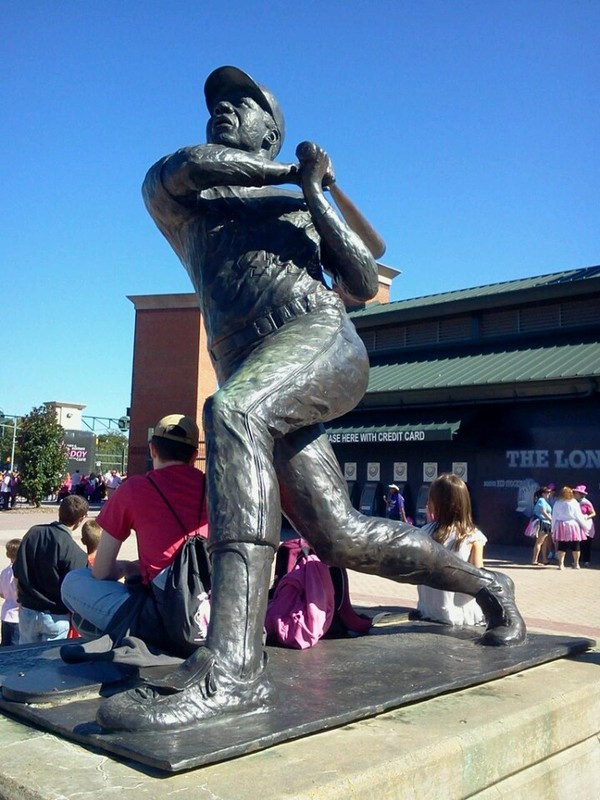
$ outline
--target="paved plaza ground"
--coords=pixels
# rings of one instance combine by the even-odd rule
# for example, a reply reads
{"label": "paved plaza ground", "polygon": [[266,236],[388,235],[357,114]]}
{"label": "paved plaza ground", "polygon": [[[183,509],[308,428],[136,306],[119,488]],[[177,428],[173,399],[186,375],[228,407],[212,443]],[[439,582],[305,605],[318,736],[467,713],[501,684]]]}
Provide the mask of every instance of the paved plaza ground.
{"label": "paved plaza ground", "polygon": [[[555,564],[547,567],[535,567],[530,564],[532,546],[515,547],[489,546],[485,552],[485,563],[488,568],[501,570],[511,576],[516,586],[518,604],[531,630],[549,633],[561,633],[583,636],[600,641],[600,541],[592,553],[595,563],[592,567],[575,570],[568,566],[560,572]],[[379,607],[383,610],[417,607],[417,588],[407,584],[400,584],[384,579],[352,572],[350,576],[350,590],[353,603],[358,606]],[[48,505],[39,510],[29,509],[15,509],[0,513],[0,569],[6,564],[4,545],[8,539],[23,536],[30,526],[57,518],[57,505]],[[122,552],[124,558],[136,558],[135,541],[133,536],[125,543]],[[89,516],[96,516],[100,508],[92,508]]]}

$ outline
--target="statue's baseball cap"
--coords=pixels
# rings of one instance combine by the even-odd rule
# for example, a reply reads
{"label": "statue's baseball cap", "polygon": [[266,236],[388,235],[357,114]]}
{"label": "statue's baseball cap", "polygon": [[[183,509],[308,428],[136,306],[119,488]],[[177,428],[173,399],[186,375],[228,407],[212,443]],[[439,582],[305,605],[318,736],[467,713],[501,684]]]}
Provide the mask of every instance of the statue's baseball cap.
{"label": "statue's baseball cap", "polygon": [[178,442],[189,445],[196,449],[199,442],[199,430],[197,424],[191,417],[180,414],[172,414],[162,418],[156,425],[152,434],[156,437]]}
{"label": "statue's baseball cap", "polygon": [[248,96],[255,100],[261,107],[271,115],[280,133],[280,143],[284,141],[285,129],[285,124],[283,115],[275,97],[269,89],[255,81],[252,77],[237,67],[231,66],[222,66],[210,73],[205,82],[204,91],[207,107],[210,113],[218,102],[225,97],[228,91],[232,89],[242,89],[248,92]]}

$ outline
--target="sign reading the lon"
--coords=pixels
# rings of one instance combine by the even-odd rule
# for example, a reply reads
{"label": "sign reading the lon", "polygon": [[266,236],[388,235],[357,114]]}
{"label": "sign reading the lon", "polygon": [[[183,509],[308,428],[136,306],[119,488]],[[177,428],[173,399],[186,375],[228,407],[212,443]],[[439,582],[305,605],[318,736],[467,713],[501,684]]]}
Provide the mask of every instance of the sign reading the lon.
{"label": "sign reading the lon", "polygon": [[553,450],[541,449],[529,450],[506,450],[506,457],[508,468],[549,468],[596,469],[600,468],[600,450],[594,449]]}

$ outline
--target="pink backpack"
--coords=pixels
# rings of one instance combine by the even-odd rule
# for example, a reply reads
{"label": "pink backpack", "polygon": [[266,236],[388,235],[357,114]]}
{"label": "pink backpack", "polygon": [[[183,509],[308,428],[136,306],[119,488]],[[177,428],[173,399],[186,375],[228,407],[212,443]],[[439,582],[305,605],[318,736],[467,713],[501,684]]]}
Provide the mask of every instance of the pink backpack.
{"label": "pink backpack", "polygon": [[277,552],[275,567],[275,578],[265,620],[265,625],[268,641],[291,648],[304,649],[311,647],[327,634],[341,637],[349,633],[362,634],[367,633],[372,624],[370,618],[357,615],[350,603],[346,570],[338,567],[329,567],[318,558],[306,540],[297,538],[282,543]]}

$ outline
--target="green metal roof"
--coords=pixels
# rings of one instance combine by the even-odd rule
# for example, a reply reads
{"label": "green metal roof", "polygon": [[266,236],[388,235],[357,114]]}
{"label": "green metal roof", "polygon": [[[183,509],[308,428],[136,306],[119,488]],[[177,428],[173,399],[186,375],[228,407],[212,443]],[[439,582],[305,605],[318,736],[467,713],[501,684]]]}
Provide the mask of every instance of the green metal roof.
{"label": "green metal roof", "polygon": [[460,301],[481,299],[492,296],[501,295],[528,290],[554,286],[561,286],[565,288],[567,284],[574,284],[600,277],[600,266],[590,267],[559,272],[491,284],[470,288],[386,303],[374,303],[349,312],[352,319],[358,321],[368,318],[399,311],[405,311]]}
{"label": "green metal roof", "polygon": [[368,393],[397,392],[428,389],[447,389],[452,387],[481,386],[600,377],[600,341],[586,343],[564,344],[548,344],[543,346],[489,351],[482,353],[447,355],[424,359],[422,353],[413,360],[403,357],[402,362],[386,363],[375,363],[371,365]]}

